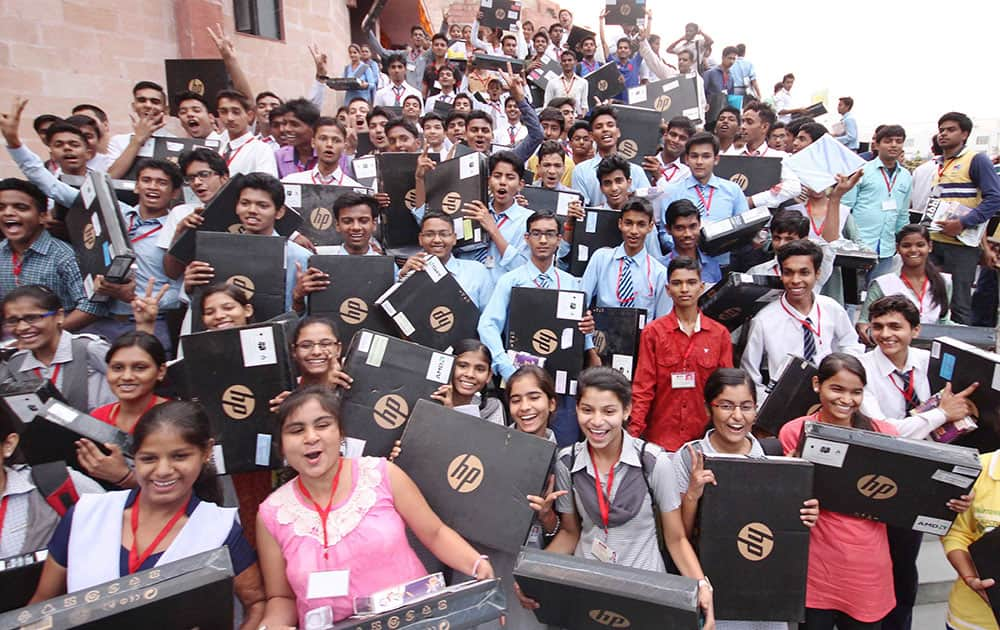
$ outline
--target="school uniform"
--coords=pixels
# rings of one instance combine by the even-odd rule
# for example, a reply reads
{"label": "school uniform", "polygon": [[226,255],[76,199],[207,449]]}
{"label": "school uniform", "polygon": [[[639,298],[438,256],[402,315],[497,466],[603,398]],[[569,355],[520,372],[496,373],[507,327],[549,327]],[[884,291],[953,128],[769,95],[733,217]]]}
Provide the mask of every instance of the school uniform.
{"label": "school uniform", "polygon": [[[903,277],[900,273],[888,273],[877,277],[870,283],[858,320],[865,323],[869,322],[869,313],[871,305],[884,296],[895,295],[902,295],[911,301],[918,309],[921,323],[942,324],[951,324],[949,315],[941,316],[942,306],[937,304],[933,293],[930,288],[930,282],[927,278],[919,293]],[[950,304],[952,289],[951,275],[942,272],[941,276],[945,283],[947,299]]]}
{"label": "school uniform", "polygon": [[[600,183],[597,176],[597,167],[604,158],[599,154],[576,165],[573,171],[571,188],[584,194],[584,206],[600,206],[606,203],[606,199],[600,188]],[[644,188],[648,188],[650,184],[646,175],[640,166],[629,162],[631,183],[629,190],[633,191]]]}
{"label": "school uniform", "polygon": [[259,172],[278,177],[277,162],[275,156],[275,150],[259,140],[248,130],[243,136],[220,143],[219,152],[227,164],[230,176]]}
{"label": "school uniform", "polygon": [[666,290],[668,270],[644,249],[633,257],[627,256],[623,245],[598,249],[591,257],[581,282],[581,289],[586,293],[588,305],[592,302],[601,307],[625,307],[646,309],[647,320],[651,321],[668,313],[673,305]]}
{"label": "school uniform", "polygon": [[445,268],[453,275],[461,287],[469,296],[480,311],[485,308],[493,291],[493,282],[490,273],[483,264],[473,260],[459,259],[452,254],[444,264]]}
{"label": "school uniform", "polygon": [[338,166],[328,175],[321,174],[318,165],[308,170],[295,172],[288,174],[281,178],[282,183],[311,184],[361,187],[361,184],[354,179],[345,174],[343,170]]}
{"label": "school uniform", "polygon": [[[835,253],[828,243],[817,243],[820,247],[823,253],[823,258],[818,273],[818,279],[813,292],[819,295],[823,288],[832,276],[834,272]],[[780,266],[776,258],[760,263],[749,268],[746,273],[750,275],[775,276],[780,277]]]}
{"label": "school uniform", "polygon": [[382,106],[401,107],[406,97],[412,95],[418,97],[423,104],[423,97],[421,92],[405,81],[398,85],[391,83],[376,91],[373,103],[373,108]]}
{"label": "school uniform", "polygon": [[278,177],[282,179],[295,173],[300,173],[310,171],[316,167],[317,163],[317,156],[315,150],[311,150],[311,155],[305,163],[300,162],[296,147],[289,145],[280,148],[274,152],[277,167]]}
{"label": "school uniform", "polygon": [[[690,173],[682,179],[677,180],[665,187],[655,203],[655,214],[660,242],[664,250],[669,251],[674,245],[666,227],[666,211],[670,204],[681,199],[689,199],[699,210],[703,226],[709,223],[724,220],[747,211],[748,207],[746,198],[739,186],[729,180],[724,180],[713,174],[706,184],[702,184]],[[722,267],[730,263],[730,253],[726,252],[714,257],[715,261]]]}
{"label": "school uniform", "polygon": [[658,165],[659,175],[654,184],[659,190],[666,190],[666,187],[672,183],[683,180],[691,174],[690,168],[682,162],[681,156],[669,163],[665,163],[661,153],[657,153],[656,158]]}
{"label": "school uniform", "polygon": [[486,247],[478,250],[458,252],[457,257],[466,260],[472,260],[482,263],[490,274],[491,281],[496,282],[505,273],[514,269],[528,262],[529,258],[525,238],[527,219],[531,216],[532,211],[515,203],[504,211],[499,213],[494,212],[493,202],[489,201],[488,207],[494,218],[501,234],[508,243],[506,251],[501,255],[498,245],[491,240]]}
{"label": "school uniform", "polygon": [[802,184],[795,172],[785,164],[785,158],[789,157],[788,153],[768,147],[765,141],[758,148],[752,149],[746,145],[742,148],[738,148],[734,145],[721,154],[726,155],[731,155],[757,157],[782,160],[781,178],[779,183],[767,190],[757,193],[751,197],[755,207],[777,208],[787,201],[797,198],[802,191]]}

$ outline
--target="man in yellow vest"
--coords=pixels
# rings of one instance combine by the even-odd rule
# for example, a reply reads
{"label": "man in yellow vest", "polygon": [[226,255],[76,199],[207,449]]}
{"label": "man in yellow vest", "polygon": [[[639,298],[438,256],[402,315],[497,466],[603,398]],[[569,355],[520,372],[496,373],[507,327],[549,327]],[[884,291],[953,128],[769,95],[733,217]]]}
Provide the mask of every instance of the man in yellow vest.
{"label": "man in yellow vest", "polygon": [[931,258],[941,268],[951,271],[953,291],[951,303],[952,320],[964,324],[972,324],[971,302],[972,286],[981,252],[980,248],[984,241],[986,224],[1000,209],[1000,180],[989,157],[983,153],[976,153],[965,146],[972,129],[972,120],[964,114],[950,111],[938,120],[938,141],[943,153],[937,159],[937,171],[932,182],[931,200],[938,199],[938,203],[953,202],[965,207],[967,211],[935,217],[935,224],[941,229],[932,234],[934,245]]}

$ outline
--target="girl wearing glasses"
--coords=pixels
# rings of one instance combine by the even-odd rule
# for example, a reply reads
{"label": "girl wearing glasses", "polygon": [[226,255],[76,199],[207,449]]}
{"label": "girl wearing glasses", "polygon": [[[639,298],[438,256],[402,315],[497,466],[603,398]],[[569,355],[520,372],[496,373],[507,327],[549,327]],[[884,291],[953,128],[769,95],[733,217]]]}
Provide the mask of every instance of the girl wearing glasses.
{"label": "girl wearing glasses", "polygon": [[3,299],[3,332],[14,337],[18,350],[9,361],[0,366],[0,382],[32,383],[40,379],[50,380],[74,408],[87,411],[116,400],[105,377],[106,367],[104,359],[109,346],[103,339],[93,335],[69,333],[63,329],[65,317],[58,295],[44,285],[28,285],[11,290]]}
{"label": "girl wearing glasses", "polygon": [[[294,333],[292,344],[292,353],[300,374],[298,389],[309,386],[321,386],[333,390],[350,388],[353,379],[342,368],[341,357],[342,344],[337,333],[336,324],[328,318],[320,316],[309,316],[300,321]],[[272,413],[276,413],[280,404],[293,392],[285,391],[268,402]]]}

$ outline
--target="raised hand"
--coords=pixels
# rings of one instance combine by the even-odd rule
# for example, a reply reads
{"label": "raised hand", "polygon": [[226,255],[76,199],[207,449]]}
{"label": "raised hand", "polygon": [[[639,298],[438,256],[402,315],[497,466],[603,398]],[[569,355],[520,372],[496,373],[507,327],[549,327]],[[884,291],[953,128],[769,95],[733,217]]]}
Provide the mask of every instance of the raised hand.
{"label": "raised hand", "polygon": [[686,494],[690,499],[700,499],[704,490],[704,486],[708,484],[717,485],[716,480],[712,471],[704,468],[704,457],[701,451],[695,449],[692,445],[688,445],[688,451],[691,458],[690,480]]}
{"label": "raised hand", "polygon": [[221,55],[224,59],[235,55],[235,47],[231,39],[225,33],[220,23],[216,23],[214,31],[211,26],[205,27]]}
{"label": "raised hand", "polygon": [[10,148],[16,148],[20,146],[19,135],[19,127],[22,114],[29,100],[15,95],[13,100],[11,109],[8,113],[0,112],[0,130]]}
{"label": "raised hand", "polygon": [[169,283],[164,283],[155,295],[153,294],[155,278],[149,278],[146,286],[144,295],[141,296],[137,295],[131,304],[137,330],[142,330],[152,334],[159,311],[159,303],[167,291],[170,287]]}

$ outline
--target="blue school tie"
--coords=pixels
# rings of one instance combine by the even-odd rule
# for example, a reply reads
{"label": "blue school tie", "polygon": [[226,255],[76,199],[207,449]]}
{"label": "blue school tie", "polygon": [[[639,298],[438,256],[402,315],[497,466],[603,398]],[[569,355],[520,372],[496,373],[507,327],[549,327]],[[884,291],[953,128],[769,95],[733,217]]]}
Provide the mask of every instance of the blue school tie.
{"label": "blue school tie", "polygon": [[816,346],[811,319],[807,317],[802,324],[803,336],[803,358],[809,361],[812,361],[816,353]]}
{"label": "blue school tie", "polygon": [[634,261],[631,257],[625,256],[622,260],[623,264],[619,277],[617,291],[616,295],[621,306],[627,308],[634,306],[635,298],[635,293],[632,282],[631,267]]}

